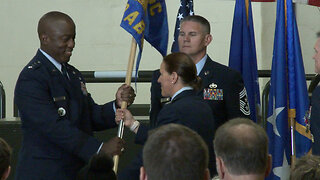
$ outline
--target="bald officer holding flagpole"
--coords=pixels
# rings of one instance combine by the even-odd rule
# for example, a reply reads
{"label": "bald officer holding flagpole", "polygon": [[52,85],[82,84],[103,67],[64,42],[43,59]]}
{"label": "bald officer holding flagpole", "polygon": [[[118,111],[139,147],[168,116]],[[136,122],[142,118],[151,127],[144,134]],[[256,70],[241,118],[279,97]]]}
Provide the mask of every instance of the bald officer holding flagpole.
{"label": "bald officer holding flagpole", "polygon": [[93,137],[93,131],[97,131],[116,127],[115,118],[115,108],[120,107],[122,101],[132,104],[135,97],[134,91],[130,86],[122,85],[116,93],[116,100],[102,105],[97,105],[87,91],[84,79],[79,71],[74,67],[68,63],[75,45],[75,25],[72,19],[67,14],[60,12],[54,11],[48,13],[41,17],[38,24],[38,34],[40,42],[40,47],[34,57],[23,69],[18,78],[15,90],[15,100],[21,117],[23,137],[17,168],[16,179],[31,180],[38,179],[67,180],[75,179],[77,173],[89,160],[91,156],[99,152],[107,153],[111,156],[120,154],[125,142],[117,137],[112,138],[106,142],[102,142]]}

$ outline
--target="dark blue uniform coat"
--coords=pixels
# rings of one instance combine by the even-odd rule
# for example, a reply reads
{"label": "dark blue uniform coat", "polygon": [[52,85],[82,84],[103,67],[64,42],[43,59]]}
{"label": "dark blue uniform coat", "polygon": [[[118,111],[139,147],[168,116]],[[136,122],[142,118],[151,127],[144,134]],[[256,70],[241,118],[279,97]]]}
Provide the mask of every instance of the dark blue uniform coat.
{"label": "dark blue uniform coat", "polygon": [[[168,104],[163,107],[159,114],[156,127],[167,124],[171,123],[175,123],[184,125],[192,129],[196,132],[201,136],[208,146],[209,152],[209,168],[211,173],[215,173],[215,161],[213,149],[214,125],[214,119],[210,108],[201,98],[197,96],[195,91],[191,90],[185,90],[179,94]],[[126,179],[139,179],[139,169],[142,165],[142,159],[141,154],[138,159],[135,159],[134,163],[119,176],[119,180]],[[147,139],[149,127],[140,124],[135,140],[136,143],[140,144],[144,144]]]}
{"label": "dark blue uniform coat", "polygon": [[320,86],[317,86],[314,90],[312,94],[311,105],[312,106],[311,113],[310,124],[311,132],[314,138],[314,142],[312,145],[312,154],[316,155],[320,155]]}
{"label": "dark blue uniform coat", "polygon": [[55,66],[39,51],[36,55],[22,71],[18,79],[15,90],[15,102],[18,107],[22,123],[23,137],[22,146],[20,150],[16,175],[16,179],[30,180],[43,179],[53,179],[55,180],[74,179],[78,170],[88,161],[93,154],[97,152],[101,143],[91,135],[93,131],[115,127],[113,106],[112,102],[102,105],[97,105],[86,91],[83,78],[78,70],[72,66],[68,64],[66,66],[70,80],[67,80]]}
{"label": "dark blue uniform coat", "polygon": [[[212,59],[208,56],[206,60],[205,64],[203,68],[199,74],[202,80],[202,89],[196,93],[197,95],[204,99],[204,90],[214,89],[220,91],[220,93],[222,89],[222,97],[216,98],[213,95],[205,100],[210,106],[214,116],[215,120],[215,127],[217,128],[225,122],[230,119],[237,117],[243,117],[250,118],[250,114],[249,105],[247,99],[246,93],[241,93],[244,89],[244,85],[241,74],[237,71],[231,69],[226,66],[211,60]],[[157,81],[160,75],[159,69],[153,73],[151,89],[151,100],[150,119],[150,123],[153,127],[156,123],[157,116],[161,109],[163,105],[161,102],[161,86]],[[241,101],[242,106],[239,105]]]}

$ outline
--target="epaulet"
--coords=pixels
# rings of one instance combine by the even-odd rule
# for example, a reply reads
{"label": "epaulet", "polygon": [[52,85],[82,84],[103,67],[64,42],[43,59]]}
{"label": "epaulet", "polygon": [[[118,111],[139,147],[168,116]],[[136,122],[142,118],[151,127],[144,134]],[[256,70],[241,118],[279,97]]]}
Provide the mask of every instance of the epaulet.
{"label": "epaulet", "polygon": [[40,67],[41,65],[41,61],[37,60],[38,61],[34,61],[34,62],[29,64],[27,67],[27,69],[34,70]]}

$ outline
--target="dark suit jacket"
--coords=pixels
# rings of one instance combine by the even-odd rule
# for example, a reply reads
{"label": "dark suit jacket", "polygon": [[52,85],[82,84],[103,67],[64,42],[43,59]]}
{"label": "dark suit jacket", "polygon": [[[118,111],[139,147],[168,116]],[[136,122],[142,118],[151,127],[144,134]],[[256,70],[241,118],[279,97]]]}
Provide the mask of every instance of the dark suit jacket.
{"label": "dark suit jacket", "polygon": [[[217,85],[215,89],[218,89],[223,91],[223,100],[205,100],[210,106],[214,116],[215,120],[215,127],[218,127],[228,120],[237,117],[245,117],[250,118],[250,112],[243,112],[246,111],[242,108],[240,108],[240,99],[245,99],[248,97],[240,97],[240,93],[244,88],[244,84],[240,73],[214,61],[208,56],[206,60],[205,64],[203,68],[199,74],[202,80],[202,89],[196,94],[204,99],[204,89],[213,89],[215,88],[210,88],[210,85]],[[156,118],[161,109],[163,105],[160,101],[162,97],[161,94],[161,87],[157,80],[160,75],[159,69],[153,72],[151,91],[151,101],[150,118],[150,122],[151,126],[155,125],[157,120]],[[249,108],[247,102],[245,102],[247,110]]]}
{"label": "dark suit jacket", "polygon": [[[168,104],[163,107],[159,114],[156,127],[167,124],[171,123],[175,123],[184,125],[192,129],[196,132],[201,136],[208,146],[209,152],[209,165],[210,173],[216,174],[215,165],[215,159],[213,150],[214,124],[214,119],[210,108],[200,97],[196,96],[196,92],[192,90],[185,90],[179,94]],[[132,171],[132,173],[126,172],[119,176],[119,179],[138,179],[139,169],[142,164],[142,159],[140,154],[139,158],[134,161],[134,165],[133,165],[126,171]],[[136,135],[135,142],[139,144],[143,144],[147,141],[149,127],[145,126],[141,124]]]}
{"label": "dark suit jacket", "polygon": [[68,179],[74,179],[78,170],[87,162],[94,153],[96,153],[101,144],[98,140],[92,137],[92,131],[116,127],[112,102],[102,105],[97,105],[86,91],[83,77],[77,69],[68,64],[66,66],[70,80],[65,79],[59,70],[39,51],[35,56],[21,72],[16,85],[15,92],[15,102],[18,107],[22,123],[23,137],[22,146],[20,150],[19,159],[17,167],[16,178],[25,180],[32,179],[57,179],[61,180]]}
{"label": "dark suit jacket", "polygon": [[312,145],[312,154],[316,155],[320,155],[320,86],[317,86],[314,90],[312,94],[311,103],[312,108],[311,110],[311,114],[310,123],[311,133],[312,133],[314,138],[314,142]]}

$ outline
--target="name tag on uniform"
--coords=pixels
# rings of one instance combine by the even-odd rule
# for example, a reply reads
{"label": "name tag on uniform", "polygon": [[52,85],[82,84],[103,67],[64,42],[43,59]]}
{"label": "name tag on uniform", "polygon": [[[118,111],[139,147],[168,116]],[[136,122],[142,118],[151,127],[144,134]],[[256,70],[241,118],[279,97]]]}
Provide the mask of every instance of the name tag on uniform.
{"label": "name tag on uniform", "polygon": [[163,97],[165,98],[161,98],[160,101],[162,104],[168,104],[166,103],[170,102],[171,98],[169,97]]}
{"label": "name tag on uniform", "polygon": [[66,97],[65,96],[62,96],[58,97],[53,97],[54,102],[66,100]]}
{"label": "name tag on uniform", "polygon": [[203,94],[204,100],[223,100],[223,89],[216,89],[206,88],[203,90]]}

